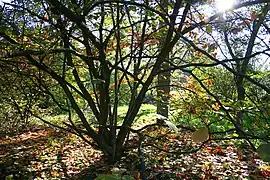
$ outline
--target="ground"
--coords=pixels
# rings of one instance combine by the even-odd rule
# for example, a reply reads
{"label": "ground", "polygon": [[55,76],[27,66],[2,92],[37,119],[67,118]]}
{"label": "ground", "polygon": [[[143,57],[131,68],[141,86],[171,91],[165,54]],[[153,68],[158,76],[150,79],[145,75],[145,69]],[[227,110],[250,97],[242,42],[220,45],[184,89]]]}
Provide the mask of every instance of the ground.
{"label": "ground", "polygon": [[[113,165],[108,165],[103,157],[101,152],[93,148],[71,133],[60,131],[47,126],[42,125],[26,128],[20,132],[0,133],[0,179],[93,179],[102,174],[118,174],[118,176],[132,177],[134,179],[142,179],[141,168],[138,158],[138,138],[135,134],[127,144],[130,148],[121,160]],[[266,179],[270,178],[270,169],[268,164],[259,159],[256,153],[246,146],[244,148],[236,145],[235,141],[227,142],[212,142],[210,141],[203,145],[201,149],[196,152],[189,154],[179,152],[194,150],[201,146],[201,143],[197,144],[190,139],[191,133],[183,130],[178,135],[165,128],[151,128],[142,133],[147,135],[143,143],[143,156],[146,168],[145,175],[148,179],[220,179]]]}

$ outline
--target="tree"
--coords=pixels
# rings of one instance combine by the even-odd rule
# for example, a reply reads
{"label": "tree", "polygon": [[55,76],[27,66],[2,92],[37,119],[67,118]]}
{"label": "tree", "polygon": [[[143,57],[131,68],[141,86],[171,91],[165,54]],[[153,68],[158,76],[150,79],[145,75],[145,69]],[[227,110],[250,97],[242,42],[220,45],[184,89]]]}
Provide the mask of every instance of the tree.
{"label": "tree", "polygon": [[[170,75],[171,77],[170,71],[168,71],[158,74],[157,81],[157,114],[159,114],[167,118],[168,118],[169,112],[169,100],[168,96],[170,93]],[[160,2],[160,6],[164,9],[164,13],[168,13],[168,1],[166,0],[161,0]],[[161,64],[161,69],[169,69],[169,67],[170,67],[168,62],[165,62]],[[163,121],[159,119],[157,119],[157,123],[162,123]],[[164,26],[164,22],[161,22],[160,25],[161,27]]]}
{"label": "tree", "polygon": [[[200,79],[193,73],[193,69],[221,65],[229,72],[247,79],[269,93],[270,89],[262,85],[247,75],[234,71],[226,62],[239,61],[239,58],[221,60],[217,58],[215,52],[204,50],[205,45],[198,36],[198,31],[210,31],[213,24],[219,23],[220,12],[204,18],[199,8],[209,6],[203,1],[168,1],[169,14],[164,11],[159,1],[147,1],[143,2],[110,0],[92,1],[72,1],[60,0],[33,1],[21,0],[11,4],[5,3],[2,8],[0,37],[5,41],[1,45],[1,63],[18,63],[19,58],[26,62],[29,68],[36,69],[35,74],[38,78],[39,72],[46,73],[64,95],[64,99],[55,98],[57,94],[44,81],[40,81],[40,86],[43,91],[49,94],[56,104],[69,113],[76,115],[81,122],[81,126],[76,125],[70,115],[67,125],[74,129],[75,133],[89,143],[96,146],[102,150],[110,162],[114,162],[120,158],[125,149],[125,141],[146,94],[153,85],[153,81],[159,74],[175,70],[187,72],[196,79],[205,91],[218,100],[215,95],[208,90]],[[130,95],[129,107],[122,124],[118,126],[117,112],[120,96],[120,92],[123,84],[128,84]],[[244,7],[267,3],[269,0],[256,0],[258,1],[243,2],[233,8],[237,10]],[[89,106],[95,118],[94,122],[87,119],[87,114],[82,110],[85,105]],[[169,63],[170,67],[166,69],[160,67],[164,62]],[[205,57],[194,61],[195,55]],[[249,54],[250,58],[261,53]],[[174,57],[169,56],[173,52],[177,52]],[[157,28],[160,22],[165,25]],[[142,13],[143,17],[136,14]],[[93,140],[88,140],[87,136]],[[207,62],[202,60],[206,58]]]}
{"label": "tree", "polygon": [[[227,15],[228,20],[224,20],[226,24],[222,30],[223,31],[226,47],[231,58],[235,59],[243,58],[239,61],[236,61],[231,64],[233,69],[238,73],[234,77],[237,95],[237,99],[239,103],[243,103],[245,99],[246,94],[245,79],[243,75],[245,75],[252,72],[253,67],[257,58],[251,57],[252,53],[258,51],[265,45],[262,45],[266,43],[263,36],[269,35],[269,29],[267,29],[268,26],[266,22],[269,17],[267,17],[270,9],[270,5],[269,4],[261,5],[256,7],[251,10],[242,12],[234,12],[233,16]],[[244,112],[243,110],[239,110],[236,114],[236,123],[241,129],[243,125]],[[233,21],[230,22],[229,19]],[[233,18],[236,20],[232,20]],[[243,34],[245,35],[243,38]],[[237,28],[236,23],[238,26]],[[266,32],[266,34],[263,33]]]}
{"label": "tree", "polygon": [[41,78],[42,76],[38,78],[33,75],[33,69],[28,69],[27,64],[22,60],[16,60],[17,64],[15,65],[12,63],[4,63],[0,62],[0,105],[1,109],[0,114],[0,122],[1,126],[0,131],[2,132],[6,131],[7,132],[12,129],[15,131],[26,128],[30,123],[31,111],[35,111],[37,108],[44,100],[43,96],[44,94],[40,89],[38,85],[37,79]]}

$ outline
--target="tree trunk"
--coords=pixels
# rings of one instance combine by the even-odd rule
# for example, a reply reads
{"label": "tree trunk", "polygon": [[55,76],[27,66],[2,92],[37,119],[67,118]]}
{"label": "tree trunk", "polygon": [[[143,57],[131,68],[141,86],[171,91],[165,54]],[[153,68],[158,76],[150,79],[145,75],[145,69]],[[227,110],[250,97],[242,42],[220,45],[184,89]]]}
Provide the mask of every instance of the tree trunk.
{"label": "tree trunk", "polygon": [[[171,76],[170,71],[166,71],[168,72],[163,72],[165,73],[158,74],[157,89],[157,114],[159,114],[163,116],[168,118],[169,114],[169,100],[168,96],[170,92],[170,78]],[[160,2],[165,11],[168,11],[168,0],[161,0]],[[165,62],[161,65],[160,69],[167,69],[171,66],[166,62]],[[163,120],[159,119],[157,119],[157,123],[163,123]],[[163,24],[161,21],[160,26],[164,25]]]}
{"label": "tree trunk", "polygon": [[[244,101],[245,97],[245,92],[243,82],[243,77],[239,76],[237,77],[236,78],[237,94],[238,101],[239,101],[241,106],[242,108],[242,101]],[[243,109],[240,109],[236,114],[236,123],[238,127],[242,129],[243,125],[243,114],[244,114],[242,110]]]}
{"label": "tree trunk", "polygon": [[[157,95],[158,98],[157,103],[157,114],[159,114],[163,116],[168,118],[169,112],[169,100],[168,96],[170,92],[170,77],[171,75],[169,71],[158,75]],[[163,69],[167,69],[169,68],[169,64],[168,63],[164,63],[161,67]],[[162,120],[158,119],[157,118],[157,123],[162,123]]]}

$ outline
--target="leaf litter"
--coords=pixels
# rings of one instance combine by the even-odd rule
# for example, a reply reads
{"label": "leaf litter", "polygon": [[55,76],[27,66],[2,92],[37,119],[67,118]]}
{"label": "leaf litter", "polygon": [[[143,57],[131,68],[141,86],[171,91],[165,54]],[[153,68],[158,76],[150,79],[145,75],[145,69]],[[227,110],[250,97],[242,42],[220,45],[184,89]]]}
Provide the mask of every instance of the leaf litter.
{"label": "leaf litter", "polygon": [[[140,164],[138,158],[137,149],[138,137],[135,135],[130,138],[127,144],[129,148],[124,155],[121,160],[113,165],[108,165],[105,160],[101,151],[96,150],[91,146],[72,134],[67,132],[63,132],[46,126],[33,126],[20,133],[14,135],[0,134],[0,180],[9,177],[17,179],[93,179],[100,174],[112,174],[115,169],[119,169],[124,175],[129,175],[136,179],[140,179]],[[146,166],[146,177],[153,180],[162,179],[235,179],[266,179],[270,178],[270,168],[269,164],[262,161],[257,154],[248,148],[237,148],[233,142],[218,142],[196,143],[191,140],[192,136],[191,132],[186,131],[182,131],[177,134],[165,128],[150,128],[141,133],[147,135],[142,145],[144,152],[144,159]],[[194,149],[201,147],[199,150],[193,153],[182,153],[194,150]]]}

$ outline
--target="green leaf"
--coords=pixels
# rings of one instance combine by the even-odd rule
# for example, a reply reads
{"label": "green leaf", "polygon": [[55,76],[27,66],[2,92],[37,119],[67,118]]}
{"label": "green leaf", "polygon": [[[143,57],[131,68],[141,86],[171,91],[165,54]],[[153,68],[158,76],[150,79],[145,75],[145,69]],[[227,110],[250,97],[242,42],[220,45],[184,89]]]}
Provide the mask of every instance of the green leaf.
{"label": "green leaf", "polygon": [[129,11],[136,11],[136,6],[130,6],[129,9]]}
{"label": "green leaf", "polygon": [[0,33],[5,33],[6,29],[6,27],[2,26],[0,26]]}
{"label": "green leaf", "polygon": [[128,175],[124,175],[123,177],[122,175],[122,180],[134,180],[134,178]]}
{"label": "green leaf", "polygon": [[257,151],[259,155],[259,157],[263,160],[267,162],[270,162],[270,143],[266,144],[263,144],[258,147]]}
{"label": "green leaf", "polygon": [[6,176],[5,180],[13,180],[14,179],[13,174]]}
{"label": "green leaf", "polygon": [[106,174],[101,174],[103,175],[99,175],[95,180],[121,180],[121,177],[120,176],[112,175],[108,174],[110,175]]}
{"label": "green leaf", "polygon": [[134,178],[128,175],[125,175],[121,177],[122,176],[116,175],[106,174],[102,174],[98,176],[95,180],[134,180]]}
{"label": "green leaf", "polygon": [[212,33],[212,26],[208,25],[206,27],[206,32],[211,33]]}

